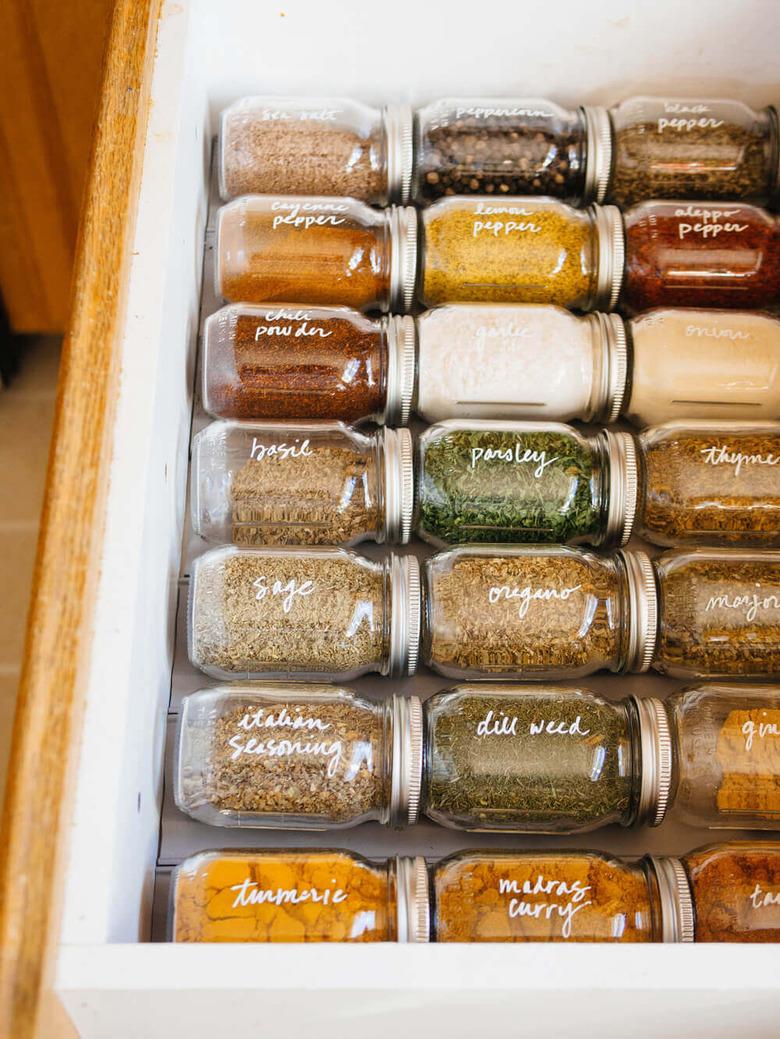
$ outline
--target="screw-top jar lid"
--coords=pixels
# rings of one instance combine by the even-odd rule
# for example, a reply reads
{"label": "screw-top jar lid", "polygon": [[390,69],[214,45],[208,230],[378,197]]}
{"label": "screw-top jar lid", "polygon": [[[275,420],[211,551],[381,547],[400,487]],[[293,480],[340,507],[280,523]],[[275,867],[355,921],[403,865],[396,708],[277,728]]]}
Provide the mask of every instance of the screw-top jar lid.
{"label": "screw-top jar lid", "polygon": [[391,242],[390,297],[390,310],[406,313],[413,307],[415,294],[417,270],[418,217],[416,208],[409,206],[391,206],[388,212]]}
{"label": "screw-top jar lid", "polygon": [[658,611],[657,590],[653,565],[648,555],[641,551],[620,550],[618,554],[624,563],[627,581],[629,602],[628,637],[628,645],[621,671],[639,673],[648,670],[653,659],[657,633],[657,617]]}
{"label": "screw-top jar lid", "polygon": [[391,104],[384,107],[383,114],[387,146],[387,167],[388,201],[406,204],[409,200],[413,170],[413,113],[410,105]]}
{"label": "screw-top jar lid", "polygon": [[384,494],[385,540],[390,543],[406,543],[410,540],[414,505],[414,448],[412,435],[408,428],[386,429],[379,434],[383,444],[384,470]]}
{"label": "screw-top jar lid", "polygon": [[594,312],[584,317],[590,324],[595,350],[600,351],[599,379],[594,381],[587,412],[581,416],[584,421],[604,421],[612,424],[617,420],[622,409],[626,391],[628,366],[628,349],[625,323],[619,315],[600,312]]}
{"label": "screw-top jar lid", "polygon": [[636,822],[643,825],[658,826],[663,820],[669,807],[672,785],[673,761],[673,743],[668,717],[663,702],[655,698],[639,698],[632,695],[631,700],[636,710],[639,723],[641,762],[641,777],[639,799]]}
{"label": "screw-top jar lid", "polygon": [[416,374],[416,352],[417,340],[415,319],[409,315],[402,316],[393,315],[384,319],[387,339],[388,358],[386,396],[384,419],[385,423],[406,425],[410,415],[414,397]]}
{"label": "screw-top jar lid", "polygon": [[606,197],[611,175],[612,161],[612,128],[608,112],[605,108],[599,107],[583,106],[580,110],[584,118],[586,129],[586,154],[583,202],[587,203],[593,201],[600,204]]}
{"label": "screw-top jar lid", "polygon": [[419,561],[412,555],[403,556],[392,554],[390,558],[390,586],[391,602],[390,645],[387,673],[395,677],[414,674],[417,668],[421,621],[421,587]]}
{"label": "screw-top jar lid", "polygon": [[392,713],[393,719],[391,783],[389,821],[393,826],[414,825],[419,817],[422,780],[423,746],[423,714],[421,700],[415,696],[404,696],[394,695]]}
{"label": "screw-top jar lid", "polygon": [[430,900],[427,865],[423,857],[396,857],[397,942],[402,943],[426,943],[430,941]]}
{"label": "screw-top jar lid", "polygon": [[684,867],[680,859],[671,857],[648,856],[645,861],[653,871],[658,885],[661,913],[662,941],[666,943],[692,943],[695,938],[695,910],[689,881]]}
{"label": "screw-top jar lid", "polygon": [[626,545],[631,535],[635,519],[638,491],[638,477],[636,445],[633,436],[627,432],[607,430],[603,433],[606,443],[608,466],[608,503],[604,537],[600,543]]}
{"label": "screw-top jar lid", "polygon": [[597,283],[592,309],[613,310],[617,304],[623,280],[625,252],[625,237],[622,214],[617,206],[591,206],[589,210],[594,220],[597,238]]}

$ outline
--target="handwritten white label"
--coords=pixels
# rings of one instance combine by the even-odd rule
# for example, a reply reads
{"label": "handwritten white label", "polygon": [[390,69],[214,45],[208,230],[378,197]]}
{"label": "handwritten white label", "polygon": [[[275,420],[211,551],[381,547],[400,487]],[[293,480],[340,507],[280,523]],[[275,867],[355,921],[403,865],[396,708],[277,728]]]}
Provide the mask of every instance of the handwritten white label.
{"label": "handwritten white label", "polygon": [[264,708],[258,707],[256,711],[245,714],[236,726],[240,730],[227,741],[233,752],[230,759],[235,761],[243,755],[258,757],[320,756],[328,759],[327,776],[335,776],[343,751],[341,740],[332,741],[313,739],[309,741],[285,738],[266,738],[262,740],[253,735],[247,738],[242,734],[250,732],[287,730],[296,733],[301,732],[317,734],[325,733],[332,728],[331,723],[327,723],[316,717],[305,717],[299,713],[291,714],[285,706],[276,714],[266,712]]}
{"label": "handwritten white label", "polygon": [[475,331],[475,335],[478,341],[490,339],[523,338],[529,338],[533,336],[533,330],[527,326],[521,326],[511,322],[482,326],[478,326]]}
{"label": "handwritten white label", "polygon": [[[506,878],[499,878],[499,895],[512,895],[507,910],[510,918],[527,917],[550,920],[556,918],[562,920],[561,936],[565,939],[571,938],[574,915],[592,903],[586,897],[591,888],[578,880],[571,883],[554,879],[547,879],[540,873],[535,879],[520,882]],[[548,900],[528,901],[540,895]]]}
{"label": "handwritten white label", "polygon": [[[775,610],[780,609],[780,597],[774,594],[762,595],[756,591],[751,594],[735,595],[730,597],[727,593],[709,597],[705,607],[705,612],[710,612],[722,609],[743,611],[747,622],[753,622],[761,610]],[[761,588],[757,582],[756,589]]]}
{"label": "handwritten white label", "polygon": [[523,448],[521,441],[517,441],[513,447],[503,449],[481,448],[472,448],[470,467],[473,471],[478,462],[483,461],[487,463],[498,461],[515,465],[522,465],[529,464],[534,466],[533,475],[537,480],[543,475],[545,468],[557,461],[559,456],[547,459],[545,450],[539,451]]}
{"label": "handwritten white label", "polygon": [[747,331],[725,327],[695,325],[690,323],[686,328],[684,333],[686,337],[708,338],[719,339],[727,339],[733,342],[752,340],[752,334]]}
{"label": "handwritten white label", "polygon": [[[526,233],[538,233],[542,231],[542,226],[530,220],[520,220],[514,219],[506,220],[478,219],[474,218],[472,233],[475,238],[484,233],[495,237]],[[480,202],[476,206],[474,211],[477,217],[492,216],[529,217],[534,216],[534,210],[517,206],[495,206]]]}
{"label": "handwritten white label", "polygon": [[538,735],[543,733],[547,735],[580,736],[586,736],[590,734],[590,730],[582,728],[580,715],[577,715],[573,722],[567,722],[555,720],[555,719],[547,721],[543,719],[537,722],[532,722],[529,729],[530,735]]}
{"label": "handwritten white label", "polygon": [[[503,711],[499,711],[497,716],[493,710],[488,710],[484,718],[479,721],[476,728],[476,733],[478,737],[491,736],[518,736],[518,716],[509,716]],[[529,725],[528,734],[534,736],[544,733],[550,735],[587,736],[591,730],[582,728],[581,716],[577,715],[573,722],[565,722],[553,719],[549,720],[532,721]]]}
{"label": "handwritten white label", "polygon": [[713,445],[699,450],[704,457],[704,463],[715,466],[722,465],[728,465],[733,467],[735,477],[739,475],[743,466],[759,465],[774,466],[780,462],[780,456],[776,456],[770,453],[766,455],[760,454],[745,454],[741,452],[730,450],[726,445],[718,447]]}
{"label": "handwritten white label", "polygon": [[780,726],[775,722],[756,722],[748,718],[741,727],[741,731],[745,739],[745,748],[746,752],[752,751],[756,740],[761,741],[768,737],[780,737]]}
{"label": "handwritten white label", "polygon": [[262,461],[268,458],[277,458],[284,460],[308,457],[314,453],[311,449],[308,437],[298,444],[275,443],[265,444],[258,441],[257,437],[253,437],[250,455],[251,460]]}
{"label": "handwritten white label", "polygon": [[335,202],[331,203],[327,202],[276,201],[271,204],[271,211],[276,214],[272,220],[272,229],[277,229],[282,226],[305,230],[313,226],[338,226],[346,222],[346,218],[340,215],[348,212],[349,208],[348,204]]}
{"label": "handwritten white label", "polygon": [[780,906],[780,892],[765,891],[757,881],[754,891],[750,897],[751,907],[756,910],[771,906]]}
{"label": "handwritten white label", "polygon": [[294,578],[285,583],[277,579],[269,586],[265,575],[261,575],[252,583],[255,590],[255,599],[260,602],[264,601],[270,593],[271,597],[284,596],[282,604],[283,612],[288,614],[297,598],[303,598],[314,593],[315,585],[311,579],[298,584]]}
{"label": "handwritten white label", "polygon": [[742,211],[740,207],[727,209],[711,209],[689,205],[684,207],[677,207],[674,212],[674,216],[689,218],[678,222],[678,234],[681,241],[691,234],[699,235],[704,239],[713,239],[724,233],[739,233],[748,229],[749,224],[736,222],[728,219],[737,215]]}
{"label": "handwritten white label", "polygon": [[[307,902],[318,903],[324,905],[344,903],[349,894],[339,887],[322,889],[316,888],[299,889],[295,888],[280,888],[270,889],[260,888],[256,882],[246,878],[242,883],[231,886],[230,890],[237,892],[232,908],[244,907],[253,905],[270,904],[278,906],[289,904],[295,905]],[[331,883],[336,884],[335,878]]]}
{"label": "handwritten white label", "polygon": [[561,589],[547,588],[535,588],[528,586],[521,588],[504,585],[505,586],[491,586],[488,591],[488,602],[492,604],[515,600],[519,602],[518,615],[521,619],[526,616],[532,602],[557,600],[566,601],[574,593],[580,590],[581,585]]}
{"label": "handwritten white label", "polygon": [[253,113],[253,117],[263,121],[302,121],[333,122],[343,113],[340,108],[304,109],[284,109],[264,107]]}
{"label": "handwritten white label", "polygon": [[555,113],[542,109],[515,107],[474,107],[458,107],[455,111],[455,118],[460,119],[467,115],[479,119],[504,118],[552,118]]}
{"label": "handwritten white label", "polygon": [[305,338],[327,338],[333,334],[333,329],[329,330],[319,325],[311,323],[312,319],[310,312],[303,310],[288,310],[282,308],[268,311],[264,314],[265,324],[258,324],[255,329],[255,342],[264,337]]}

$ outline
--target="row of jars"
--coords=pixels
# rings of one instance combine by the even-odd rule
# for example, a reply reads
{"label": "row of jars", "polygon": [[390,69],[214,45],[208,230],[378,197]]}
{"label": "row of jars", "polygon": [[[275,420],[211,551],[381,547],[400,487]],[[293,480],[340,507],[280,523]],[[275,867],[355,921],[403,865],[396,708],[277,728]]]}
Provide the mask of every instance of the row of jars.
{"label": "row of jars", "polygon": [[169,936],[176,942],[528,942],[780,942],[780,845],[768,842],[737,842],[700,848],[682,857],[647,856],[637,862],[590,851],[464,851],[430,864],[421,858],[401,857],[376,863],[345,850],[216,851],[196,854],[173,871]]}
{"label": "row of jars", "polygon": [[554,686],[462,685],[436,694],[423,703],[417,697],[394,696],[381,701],[366,700],[348,689],[323,686],[258,684],[224,686],[193,693],[180,706],[173,794],[178,808],[204,823],[221,826],[317,830],[347,827],[370,821],[397,826],[416,824],[421,814],[441,825],[460,830],[519,833],[582,833],[608,824],[658,826],[672,809],[679,822],[712,828],[780,830],[780,687],[713,685],[682,689],[665,700],[629,696],[610,703],[586,688]]}
{"label": "row of jars", "polygon": [[738,100],[639,96],[626,100],[610,109],[586,106],[569,111],[548,100],[533,98],[448,98],[435,101],[414,112],[406,105],[388,105],[380,110],[342,98],[260,97],[241,98],[221,113],[218,155],[220,190],[224,199],[250,193],[349,195],[380,206],[392,201],[425,203],[447,195],[549,195],[580,204],[608,199],[622,205],[651,198],[737,199],[767,204],[778,192],[778,116],[773,106],[756,111]]}
{"label": "row of jars", "polygon": [[369,421],[405,424],[413,410],[429,422],[452,418],[499,418],[614,422],[619,416],[641,426],[682,419],[780,419],[780,320],[768,314],[746,311],[656,308],[628,321],[614,314],[577,315],[551,304],[455,304],[440,306],[416,316],[371,318],[345,307],[233,304],[206,319],[203,337],[202,396],[205,409],[216,418],[257,419],[337,419],[352,423]]}
{"label": "row of jars", "polygon": [[606,429],[590,436],[563,424],[486,420],[451,420],[431,426],[415,442],[409,429],[382,429],[365,435],[338,422],[290,423],[254,423],[223,420],[212,423],[195,436],[192,449],[190,498],[193,530],[207,541],[245,545],[352,545],[365,540],[406,544],[413,532],[437,547],[460,544],[587,543],[598,546],[625,544],[633,532],[659,545],[695,544],[780,546],[780,423],[677,423],[648,429],[638,436]]}
{"label": "row of jars", "polygon": [[256,549],[229,547],[210,550],[194,561],[190,583],[189,652],[192,663],[217,679],[326,676],[345,680],[373,671],[396,676],[415,672],[421,651],[424,662],[440,674],[457,679],[581,677],[604,669],[622,673],[654,670],[676,677],[780,676],[780,552],[701,548],[667,553],[652,561],[644,552],[624,549],[608,556],[562,546],[456,548],[425,561],[423,586],[418,559],[393,553],[377,562],[344,549],[321,547]]}
{"label": "row of jars", "polygon": [[509,302],[554,304],[578,310],[613,310],[617,305],[634,312],[660,306],[763,308],[780,303],[780,224],[767,210],[741,203],[658,201],[637,204],[623,213],[615,206],[592,206],[582,211],[553,198],[472,196],[441,199],[420,213],[412,207],[374,208],[348,197],[248,195],[223,206],[217,213],[215,278],[217,294],[230,301],[350,305],[362,310],[409,311],[417,300],[428,307],[450,302]]}

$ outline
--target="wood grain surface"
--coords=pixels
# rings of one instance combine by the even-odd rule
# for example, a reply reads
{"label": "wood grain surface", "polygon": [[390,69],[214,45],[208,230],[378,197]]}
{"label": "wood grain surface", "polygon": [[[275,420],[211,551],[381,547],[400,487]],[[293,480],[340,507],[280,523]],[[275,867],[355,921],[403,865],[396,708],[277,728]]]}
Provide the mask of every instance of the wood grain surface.
{"label": "wood grain surface", "polygon": [[114,12],[90,170],[87,202],[80,226],[72,310],[62,358],[56,415],[11,757],[0,848],[0,1036],[23,1039],[42,1034],[42,1021],[50,1019],[51,979],[57,939],[68,813],[92,634],[91,622],[99,573],[109,473],[113,421],[119,380],[120,352],[132,224],[140,185],[153,56],[161,0],[119,0]]}

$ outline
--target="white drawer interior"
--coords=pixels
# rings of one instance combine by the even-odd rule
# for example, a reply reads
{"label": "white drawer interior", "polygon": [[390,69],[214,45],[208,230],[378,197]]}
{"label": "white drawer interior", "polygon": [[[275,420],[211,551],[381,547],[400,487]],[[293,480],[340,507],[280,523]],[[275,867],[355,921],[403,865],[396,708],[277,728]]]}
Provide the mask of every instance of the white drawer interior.
{"label": "white drawer interior", "polygon": [[[466,846],[571,846],[604,848],[632,856],[649,851],[680,853],[719,837],[668,821],[656,830],[607,829],[584,837],[554,839],[461,834],[427,824],[399,833],[373,825],[329,835],[212,829],[177,814],[164,787],[169,711],[185,692],[211,684],[187,664],[183,618],[175,624],[185,526],[185,500],[201,285],[202,253],[208,208],[207,173],[211,141],[220,107],[246,93],[345,94],[376,102],[401,98],[415,102],[446,94],[548,96],[566,103],[607,103],[640,92],[735,96],[757,105],[780,100],[780,63],[775,52],[780,13],[772,0],[728,0],[714,8],[659,0],[653,6],[610,0],[585,5],[569,0],[550,8],[499,2],[483,12],[468,5],[399,1],[390,9],[371,0],[293,0],[282,7],[236,0],[165,3],[158,44],[142,188],[135,229],[109,505],[66,888],[57,987],[85,1036],[207,1034],[226,1022],[236,1034],[282,1025],[284,1035],[335,1035],[356,1018],[382,1036],[408,1022],[460,1036],[487,1025],[496,1033],[561,1035],[588,1020],[594,1035],[641,1035],[768,1035],[780,988],[780,952],[777,947],[423,947],[187,947],[150,944],[156,866],[168,867],[199,847],[337,845],[377,856],[414,852],[434,858]],[[678,685],[656,677],[606,676],[584,683],[612,697],[648,690],[663,696]],[[426,695],[451,683],[426,671],[402,687]],[[377,677],[349,684],[381,696],[402,686]],[[158,884],[155,938],[162,934],[165,884]],[[614,999],[609,1021],[598,1020],[598,996]],[[215,306],[209,280],[203,290],[207,311]]]}

